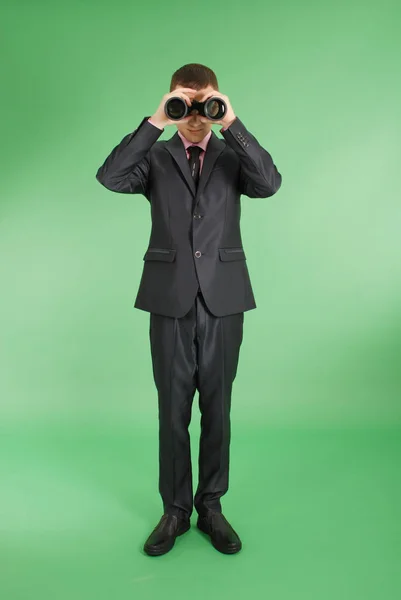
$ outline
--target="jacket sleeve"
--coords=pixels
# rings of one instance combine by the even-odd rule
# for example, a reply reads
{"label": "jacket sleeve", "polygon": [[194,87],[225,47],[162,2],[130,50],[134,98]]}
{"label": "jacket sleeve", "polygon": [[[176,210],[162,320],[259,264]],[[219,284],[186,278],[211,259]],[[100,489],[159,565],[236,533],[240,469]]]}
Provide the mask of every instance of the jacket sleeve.
{"label": "jacket sleeve", "polygon": [[239,181],[240,193],[252,198],[262,198],[269,197],[276,193],[281,185],[282,178],[275,165],[270,154],[261,146],[257,140],[246,128],[240,119],[237,116],[229,128],[221,132],[228,145],[236,152],[240,160],[240,176]]}
{"label": "jacket sleeve", "polygon": [[139,126],[133,132],[126,135],[117,146],[116,145],[97,171],[96,178],[103,186],[112,191],[121,193],[142,194],[148,198],[148,180],[150,167],[149,152],[152,146],[162,134],[163,130],[148,122],[149,117],[144,117]]}

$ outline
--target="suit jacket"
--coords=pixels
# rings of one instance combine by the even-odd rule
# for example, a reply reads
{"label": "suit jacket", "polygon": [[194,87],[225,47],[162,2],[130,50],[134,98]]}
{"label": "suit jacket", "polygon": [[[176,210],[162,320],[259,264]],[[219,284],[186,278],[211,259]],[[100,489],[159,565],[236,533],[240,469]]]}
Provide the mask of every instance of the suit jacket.
{"label": "suit jacket", "polygon": [[217,137],[213,131],[208,143],[197,189],[191,174],[184,146],[177,132],[167,141],[157,141],[163,131],[147,121],[151,117],[145,117],[132,133],[127,134],[111,152],[97,171],[96,178],[104,186],[113,192],[144,195],[150,204],[152,226],[148,246],[143,257],[144,265],[134,307],[146,311],[172,317],[182,317],[189,311],[200,287],[208,309],[216,316],[224,316],[256,308],[240,231],[241,194],[253,198],[266,198],[276,193],[281,184],[281,177],[269,153],[258,142],[238,117],[227,130],[222,131],[223,139]]}

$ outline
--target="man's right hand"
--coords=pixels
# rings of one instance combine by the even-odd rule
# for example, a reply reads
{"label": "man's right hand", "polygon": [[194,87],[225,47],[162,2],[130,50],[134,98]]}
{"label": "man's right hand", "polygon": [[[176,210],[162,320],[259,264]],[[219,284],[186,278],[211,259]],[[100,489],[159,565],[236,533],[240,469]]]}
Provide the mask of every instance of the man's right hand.
{"label": "man's right hand", "polygon": [[157,110],[150,118],[154,124],[162,129],[167,125],[174,125],[187,122],[190,118],[190,114],[182,119],[178,120],[173,120],[168,118],[164,110],[165,104],[169,98],[174,97],[180,97],[184,99],[188,106],[191,106],[192,98],[197,94],[197,90],[190,88],[184,88],[178,87],[173,91],[164,95],[160,104]]}

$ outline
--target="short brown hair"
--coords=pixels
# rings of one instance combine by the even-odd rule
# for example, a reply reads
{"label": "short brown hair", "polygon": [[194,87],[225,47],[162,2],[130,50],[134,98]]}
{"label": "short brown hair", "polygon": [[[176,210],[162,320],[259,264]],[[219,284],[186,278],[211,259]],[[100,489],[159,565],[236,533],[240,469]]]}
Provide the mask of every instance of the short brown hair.
{"label": "short brown hair", "polygon": [[217,78],[213,70],[201,64],[195,63],[191,63],[183,66],[173,73],[170,86],[170,92],[174,90],[176,86],[185,87],[190,87],[199,90],[211,85],[218,92],[218,83]]}

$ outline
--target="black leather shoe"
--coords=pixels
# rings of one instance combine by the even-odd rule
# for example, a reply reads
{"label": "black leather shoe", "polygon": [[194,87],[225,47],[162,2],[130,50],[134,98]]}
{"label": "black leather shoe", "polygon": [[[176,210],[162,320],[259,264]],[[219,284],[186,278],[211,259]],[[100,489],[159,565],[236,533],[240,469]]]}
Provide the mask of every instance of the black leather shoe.
{"label": "black leather shoe", "polygon": [[210,536],[212,544],[217,550],[225,554],[233,554],[239,552],[243,546],[238,535],[231,526],[222,513],[213,511],[209,511],[205,516],[198,516],[197,527],[203,532]]}
{"label": "black leather shoe", "polygon": [[179,517],[166,513],[161,518],[159,522],[150,535],[144,545],[144,551],[151,556],[156,556],[164,554],[171,550],[174,545],[176,537],[181,535],[190,529],[190,519],[182,519]]}

